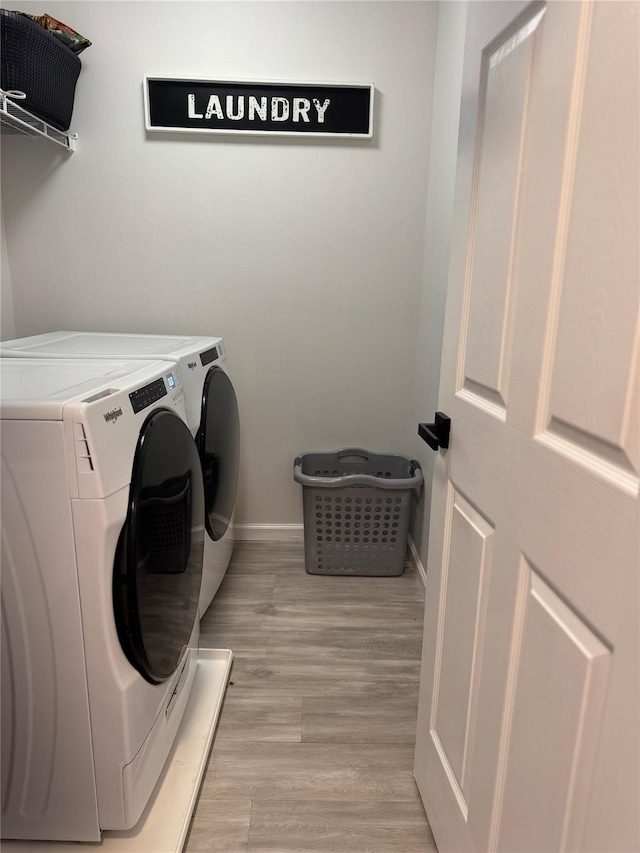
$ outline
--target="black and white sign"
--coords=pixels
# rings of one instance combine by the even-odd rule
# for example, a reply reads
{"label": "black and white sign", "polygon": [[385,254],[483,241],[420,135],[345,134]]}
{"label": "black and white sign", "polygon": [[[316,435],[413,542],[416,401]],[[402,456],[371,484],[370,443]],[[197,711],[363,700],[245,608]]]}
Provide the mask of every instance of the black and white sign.
{"label": "black and white sign", "polygon": [[326,84],[177,79],[145,76],[144,85],[146,127],[148,131],[194,132],[323,136],[327,137],[340,136],[367,138],[372,137],[374,86],[369,84]]}

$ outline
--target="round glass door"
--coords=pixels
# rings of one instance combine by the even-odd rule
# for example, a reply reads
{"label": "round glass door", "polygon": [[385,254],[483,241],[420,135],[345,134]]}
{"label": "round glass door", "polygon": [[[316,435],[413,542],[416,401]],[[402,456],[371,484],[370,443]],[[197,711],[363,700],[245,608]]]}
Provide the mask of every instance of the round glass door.
{"label": "round glass door", "polygon": [[175,671],[189,640],[197,616],[203,564],[204,512],[201,467],[196,445],[186,424],[172,411],[157,408],[146,420],[141,431],[134,459],[127,517],[120,535],[114,568],[113,593],[115,621],[122,648],[129,660],[149,682],[160,683],[170,677]]}
{"label": "round glass door", "polygon": [[204,485],[205,522],[208,535],[214,540],[221,539],[228,527],[232,517],[237,489],[239,453],[239,417],[236,395],[232,384],[226,373],[220,367],[213,367],[207,374],[204,385],[201,421],[198,439]]}

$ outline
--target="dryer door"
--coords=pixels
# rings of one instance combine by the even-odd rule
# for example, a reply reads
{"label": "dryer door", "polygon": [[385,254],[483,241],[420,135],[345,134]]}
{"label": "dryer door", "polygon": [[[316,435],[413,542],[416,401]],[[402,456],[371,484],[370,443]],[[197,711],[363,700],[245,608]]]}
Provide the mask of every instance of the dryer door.
{"label": "dryer door", "polygon": [[128,513],[119,539],[114,570],[113,595],[115,619],[121,645],[128,659],[149,682],[160,683],[173,674],[188,643],[197,616],[203,561],[204,519],[202,476],[197,448],[186,424],[172,411],[157,408],[146,420],[141,431],[134,459]]}
{"label": "dryer door", "polygon": [[239,449],[239,417],[236,396],[233,386],[225,371],[218,367],[214,367],[209,370],[204,382],[202,412],[198,441],[203,473],[205,504],[205,522],[208,535],[214,540],[219,540],[225,533],[231,520],[235,503],[238,475]]}

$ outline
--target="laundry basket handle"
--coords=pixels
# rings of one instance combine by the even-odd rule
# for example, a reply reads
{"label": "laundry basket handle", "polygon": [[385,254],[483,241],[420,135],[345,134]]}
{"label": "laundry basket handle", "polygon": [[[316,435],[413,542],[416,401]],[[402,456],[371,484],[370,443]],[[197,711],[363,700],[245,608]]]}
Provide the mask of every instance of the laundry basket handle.
{"label": "laundry basket handle", "polygon": [[410,460],[410,469],[411,477],[405,478],[388,478],[365,474],[351,474],[333,477],[308,475],[302,472],[302,458],[297,456],[294,462],[294,480],[304,486],[310,486],[322,488],[362,486],[368,486],[386,490],[415,489],[419,491],[423,483],[423,475],[419,463],[415,460]]}
{"label": "laundry basket handle", "polygon": [[370,453],[366,449],[360,448],[345,448],[338,451],[337,454],[338,459],[341,460],[347,457],[357,457],[365,461],[370,461]]}

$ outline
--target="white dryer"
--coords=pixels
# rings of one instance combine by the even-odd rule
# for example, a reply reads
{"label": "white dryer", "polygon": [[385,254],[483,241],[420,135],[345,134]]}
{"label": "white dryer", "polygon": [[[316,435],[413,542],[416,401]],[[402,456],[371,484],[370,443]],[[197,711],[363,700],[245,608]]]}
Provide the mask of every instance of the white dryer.
{"label": "white dryer", "polygon": [[233,513],[237,489],[239,450],[239,419],[236,395],[229,375],[223,340],[219,337],[146,335],[60,331],[3,342],[0,346],[0,355],[7,357],[42,357],[95,359],[108,358],[166,359],[177,362],[184,384],[187,418],[200,452],[205,490],[206,516],[206,532],[203,577],[199,607],[201,616],[208,608],[226,572],[233,550]]}
{"label": "white dryer", "polygon": [[0,359],[2,530],[2,693],[2,838],[98,841],[102,830],[129,829],[138,822],[162,770],[185,709],[196,669],[199,628],[198,611],[204,535],[203,485],[199,455],[187,423],[179,368],[167,361]]}

